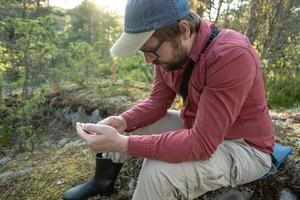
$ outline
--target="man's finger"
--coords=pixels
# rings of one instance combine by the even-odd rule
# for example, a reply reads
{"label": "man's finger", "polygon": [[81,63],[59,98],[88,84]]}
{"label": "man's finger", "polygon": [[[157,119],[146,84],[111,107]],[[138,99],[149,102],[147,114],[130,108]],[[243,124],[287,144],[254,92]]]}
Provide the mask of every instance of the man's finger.
{"label": "man's finger", "polygon": [[95,124],[91,123],[87,123],[83,125],[83,129],[89,132],[98,134],[99,135],[100,135],[108,131],[110,131],[111,127],[107,125],[103,124]]}
{"label": "man's finger", "polygon": [[106,118],[102,120],[97,123],[98,124],[112,125],[112,121],[111,123],[110,119]]}
{"label": "man's finger", "polygon": [[106,120],[107,119],[104,119],[100,121],[96,124],[104,124]]}
{"label": "man's finger", "polygon": [[77,134],[81,137],[80,138],[87,142],[89,135],[83,131],[83,127],[82,127],[81,123],[77,122],[76,125],[76,130]]}

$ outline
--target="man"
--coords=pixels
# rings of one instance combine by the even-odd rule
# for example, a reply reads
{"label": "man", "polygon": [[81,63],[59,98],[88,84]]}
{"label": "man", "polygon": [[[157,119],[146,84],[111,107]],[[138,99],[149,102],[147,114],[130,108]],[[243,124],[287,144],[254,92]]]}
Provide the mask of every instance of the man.
{"label": "man", "polygon": [[[215,25],[201,19],[195,14],[190,12],[187,0],[129,0],[126,7],[125,18],[125,31],[111,49],[112,55],[121,56],[128,56],[134,54],[138,50],[144,53],[145,61],[154,65],[155,73],[152,90],[149,97],[134,107],[118,116],[111,116],[96,124],[83,124],[77,123],[76,128],[79,135],[97,155],[95,176],[91,181],[71,189],[65,193],[64,199],[84,199],[97,194],[107,194],[112,192],[114,182],[123,162],[130,156],[145,158],[142,167],[133,199],[139,200],[156,199],[193,199],[209,191],[228,186],[235,186],[253,181],[268,173],[271,167],[271,155],[274,144],[274,138],[266,101],[263,80],[260,70],[259,58],[246,37],[231,30],[218,30]],[[184,101],[184,106],[180,113],[168,110],[177,94],[182,94]]]}

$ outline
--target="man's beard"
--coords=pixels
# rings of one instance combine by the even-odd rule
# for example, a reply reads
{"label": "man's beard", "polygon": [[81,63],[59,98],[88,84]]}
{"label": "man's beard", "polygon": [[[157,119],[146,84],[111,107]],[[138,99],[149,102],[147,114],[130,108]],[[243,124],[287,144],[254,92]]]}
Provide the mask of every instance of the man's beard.
{"label": "man's beard", "polygon": [[153,64],[161,67],[161,69],[167,72],[174,71],[182,68],[182,67],[186,61],[187,60],[187,56],[186,52],[182,46],[180,42],[176,44],[174,43],[173,42],[173,46],[175,50],[174,54],[174,58],[172,61],[168,62],[162,62],[158,60],[153,61]]}

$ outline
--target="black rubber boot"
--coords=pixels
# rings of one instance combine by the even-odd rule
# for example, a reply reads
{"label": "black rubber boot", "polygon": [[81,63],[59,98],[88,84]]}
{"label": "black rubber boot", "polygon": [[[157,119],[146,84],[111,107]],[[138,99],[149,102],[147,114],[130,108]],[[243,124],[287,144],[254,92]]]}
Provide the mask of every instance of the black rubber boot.
{"label": "black rubber boot", "polygon": [[91,197],[98,195],[108,195],[112,193],[114,184],[117,177],[123,164],[121,163],[114,163],[109,159],[102,158],[101,154],[97,154],[96,159],[96,167],[95,174],[93,178],[87,182],[83,184],[75,186],[76,187],[71,188],[64,193],[63,199],[66,200],[85,200]]}

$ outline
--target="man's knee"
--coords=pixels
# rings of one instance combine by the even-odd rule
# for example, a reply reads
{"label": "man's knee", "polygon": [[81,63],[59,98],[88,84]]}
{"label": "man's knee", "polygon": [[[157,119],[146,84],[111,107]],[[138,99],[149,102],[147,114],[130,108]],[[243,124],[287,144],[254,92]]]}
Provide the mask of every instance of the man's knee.
{"label": "man's knee", "polygon": [[[175,187],[171,181],[172,177],[170,176],[175,173],[172,170],[172,164],[157,160],[145,159],[141,170],[138,182],[138,186],[134,196],[137,200],[139,196],[140,199],[180,199],[176,197],[183,197],[180,190]],[[143,192],[141,195],[141,190],[145,190]]]}
{"label": "man's knee", "polygon": [[164,177],[161,173],[162,172],[160,169],[162,166],[162,162],[160,161],[149,159],[144,159],[143,165],[141,171],[140,176],[139,178],[144,180],[145,181],[150,182],[153,184],[159,183],[158,179],[160,179]]}
{"label": "man's knee", "polygon": [[139,135],[155,134],[159,134],[164,132],[176,130],[184,128],[183,122],[182,121],[180,117],[180,113],[178,111],[170,110],[169,110],[164,117],[151,124],[148,125],[140,128],[133,131],[132,134]]}

